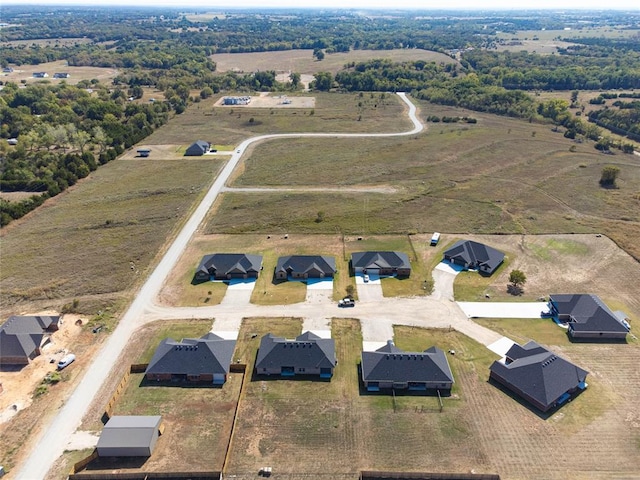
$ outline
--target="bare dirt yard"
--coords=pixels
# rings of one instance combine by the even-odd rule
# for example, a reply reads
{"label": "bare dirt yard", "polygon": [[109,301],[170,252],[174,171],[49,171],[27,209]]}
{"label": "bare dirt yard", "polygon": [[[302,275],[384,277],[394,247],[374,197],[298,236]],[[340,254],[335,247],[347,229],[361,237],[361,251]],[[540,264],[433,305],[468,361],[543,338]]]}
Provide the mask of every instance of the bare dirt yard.
{"label": "bare dirt yard", "polygon": [[[47,343],[42,349],[42,353],[23,368],[0,371],[0,382],[2,389],[0,396],[0,428],[19,411],[27,407],[32,403],[34,391],[37,385],[41,383],[47,373],[55,371],[58,361],[67,353],[71,353],[69,349],[82,329],[82,325],[75,325],[76,320],[84,318],[77,315],[68,314],[62,317],[59,330],[51,334]],[[55,315],[57,312],[40,312],[35,315]]]}
{"label": "bare dirt yard", "polygon": [[307,96],[289,96],[284,94],[274,95],[268,92],[263,92],[258,95],[253,95],[249,104],[243,105],[224,105],[224,97],[220,98],[215,104],[216,107],[233,108],[315,108],[315,97]]}
{"label": "bare dirt yard", "polygon": [[[63,81],[69,84],[75,84],[82,80],[89,80],[96,79],[101,81],[113,78],[118,74],[118,70],[113,68],[91,67],[83,67],[68,66],[66,61],[61,60],[37,65],[23,65],[14,68],[13,72],[0,74],[3,81],[9,81],[19,83],[24,80],[28,83],[34,83],[40,81],[45,81],[53,83],[59,83]],[[69,73],[71,77],[63,79],[52,78],[55,73]],[[48,78],[33,78],[33,72],[47,72]]]}

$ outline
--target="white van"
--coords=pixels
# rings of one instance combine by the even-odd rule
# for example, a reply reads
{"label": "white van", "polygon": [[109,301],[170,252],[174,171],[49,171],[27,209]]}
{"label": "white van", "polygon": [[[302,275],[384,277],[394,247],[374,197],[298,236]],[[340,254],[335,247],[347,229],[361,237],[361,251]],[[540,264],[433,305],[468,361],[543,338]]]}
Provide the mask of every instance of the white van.
{"label": "white van", "polygon": [[68,354],[60,360],[57,365],[58,370],[62,370],[63,369],[73,362],[76,358],[74,354]]}
{"label": "white van", "polygon": [[438,232],[434,232],[434,233],[432,236],[430,243],[431,246],[435,246],[438,244],[440,237],[440,233]]}

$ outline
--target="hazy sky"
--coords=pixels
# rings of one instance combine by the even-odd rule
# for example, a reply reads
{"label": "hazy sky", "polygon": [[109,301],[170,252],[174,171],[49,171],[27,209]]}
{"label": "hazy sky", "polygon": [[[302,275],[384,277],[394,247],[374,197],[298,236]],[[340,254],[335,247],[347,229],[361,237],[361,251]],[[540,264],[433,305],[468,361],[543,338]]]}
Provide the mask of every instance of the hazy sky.
{"label": "hazy sky", "polygon": [[100,5],[163,6],[178,6],[186,10],[190,6],[195,6],[213,11],[217,8],[232,7],[238,8],[251,7],[293,7],[297,8],[305,6],[316,7],[367,8],[390,9],[388,8],[409,9],[532,9],[611,9],[640,10],[640,0],[494,0],[361,0],[311,0],[307,2],[301,2],[297,0],[271,0],[267,1],[251,0],[140,0],[133,1],[125,0],[9,0],[4,4],[48,4]]}

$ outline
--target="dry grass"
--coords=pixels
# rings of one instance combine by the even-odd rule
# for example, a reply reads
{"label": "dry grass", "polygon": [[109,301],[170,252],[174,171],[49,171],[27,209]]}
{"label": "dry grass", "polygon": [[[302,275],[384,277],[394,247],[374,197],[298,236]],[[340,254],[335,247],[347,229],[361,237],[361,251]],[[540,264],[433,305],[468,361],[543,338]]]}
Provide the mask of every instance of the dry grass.
{"label": "dry grass", "polygon": [[193,105],[183,113],[174,117],[171,122],[154,132],[145,142],[150,145],[163,144],[189,145],[198,138],[220,146],[235,145],[249,137],[270,133],[321,132],[363,132],[402,131],[410,128],[410,124],[403,113],[405,107],[395,95],[376,93],[359,95],[354,93],[336,94],[313,92],[316,101],[315,108],[311,110],[290,108],[214,107],[220,97],[216,96]]}
{"label": "dry grass", "polygon": [[[75,85],[81,80],[89,80],[96,79],[102,81],[110,80],[115,77],[118,73],[117,69],[111,68],[80,66],[68,66],[66,61],[61,60],[52,62],[43,63],[36,65],[22,65],[18,67],[14,67],[14,72],[1,74],[3,81],[9,81],[19,83],[24,79],[27,84],[45,81],[54,84],[62,82]],[[70,73],[70,78],[62,79],[53,78],[53,73],[64,73]],[[47,72],[50,77],[44,78],[33,78],[33,72]]]}
{"label": "dry grass", "polygon": [[352,62],[362,62],[373,59],[390,59],[396,62],[424,60],[428,62],[447,63],[457,63],[457,61],[442,53],[417,49],[397,49],[393,50],[354,50],[347,53],[338,53],[326,55],[324,60],[320,61],[315,60],[313,56],[313,50],[298,50],[232,54],[214,54],[210,58],[216,62],[217,72],[238,71],[249,72],[271,70],[278,72],[297,72],[303,74],[312,74],[322,71],[327,71],[335,74],[343,68],[345,64]]}
{"label": "dry grass", "polygon": [[[170,236],[191,211],[192,207],[215,176],[221,164],[220,160],[204,159],[185,162],[158,162],[151,160],[132,162],[118,160],[104,166],[64,193],[46,202],[43,207],[4,229],[0,238],[2,249],[2,268],[0,282],[2,308],[13,311],[36,303],[57,308],[75,298],[80,299],[80,309],[86,313],[95,313],[91,303],[106,305],[119,300],[130,287],[146,277],[148,269]],[[37,268],[26,268],[27,265],[37,265]]]}

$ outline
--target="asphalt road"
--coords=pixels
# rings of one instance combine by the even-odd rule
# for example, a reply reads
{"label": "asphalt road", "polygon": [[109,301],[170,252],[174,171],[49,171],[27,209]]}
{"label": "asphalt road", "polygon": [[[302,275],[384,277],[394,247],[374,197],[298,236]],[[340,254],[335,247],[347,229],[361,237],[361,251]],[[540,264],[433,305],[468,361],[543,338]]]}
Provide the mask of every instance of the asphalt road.
{"label": "asphalt road", "polygon": [[[414,135],[422,131],[424,127],[417,117],[415,105],[402,92],[397,95],[409,106],[408,115],[414,126],[410,131],[395,133],[332,133],[276,134],[258,136],[245,140],[236,148],[229,161],[220,173],[201,202],[147,280],[109,338],[90,364],[78,386],[48,425],[42,425],[40,436],[36,440],[26,461],[19,467],[15,479],[38,480],[44,478],[56,459],[61,456],[69,440],[80,424],[85,412],[109,374],[112,367],[115,363],[135,330],[143,324],[158,318],[188,318],[196,314],[186,316],[180,313],[183,309],[163,309],[154,305],[154,301],[163,284],[223,188],[248,147],[254,143],[277,138],[299,138],[306,137],[335,138],[390,137]],[[288,316],[292,315],[291,306],[269,308],[269,316],[277,316],[279,309]],[[198,316],[209,307],[197,310]],[[221,313],[215,310],[213,317]],[[168,317],[156,316],[168,313]],[[314,313],[310,312],[309,317],[314,317]]]}

